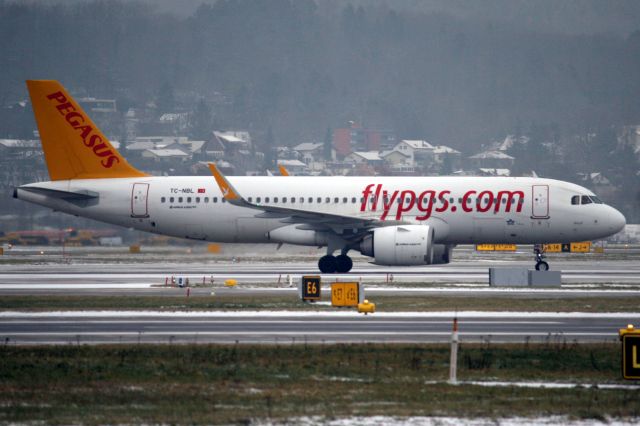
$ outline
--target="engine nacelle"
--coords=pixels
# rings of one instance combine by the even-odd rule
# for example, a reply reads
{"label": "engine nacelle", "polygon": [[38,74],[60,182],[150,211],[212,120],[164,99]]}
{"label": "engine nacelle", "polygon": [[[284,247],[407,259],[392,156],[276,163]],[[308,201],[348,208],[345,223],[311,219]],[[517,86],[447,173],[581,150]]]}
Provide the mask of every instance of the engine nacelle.
{"label": "engine nacelle", "polygon": [[432,264],[447,264],[451,262],[452,256],[452,251],[455,245],[437,244],[433,244],[433,259]]}
{"label": "engine nacelle", "polygon": [[433,260],[433,238],[434,232],[431,226],[425,225],[401,225],[373,229],[373,232],[365,237],[360,244],[360,250],[363,255],[373,257],[376,264],[394,266],[402,266],[432,264]]}

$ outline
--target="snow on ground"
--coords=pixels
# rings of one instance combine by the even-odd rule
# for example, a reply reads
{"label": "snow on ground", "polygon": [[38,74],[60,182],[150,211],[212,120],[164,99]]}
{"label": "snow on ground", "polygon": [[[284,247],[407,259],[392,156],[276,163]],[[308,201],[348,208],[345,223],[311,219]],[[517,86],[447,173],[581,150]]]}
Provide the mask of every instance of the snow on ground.
{"label": "snow on ground", "polygon": [[[556,389],[570,389],[579,387],[582,388],[596,388],[602,390],[631,390],[640,391],[640,384],[638,385],[611,384],[585,383],[569,383],[547,382],[531,382],[527,381],[515,382],[489,381],[461,381],[456,383],[456,385],[474,385],[488,387],[510,387],[533,388]],[[427,382],[427,384],[438,383],[436,382]]]}
{"label": "snow on ground", "polygon": [[428,417],[424,416],[408,417],[377,416],[365,417],[358,416],[333,419],[316,416],[317,417],[300,417],[288,419],[282,422],[258,421],[252,424],[264,426],[283,424],[293,424],[305,426],[317,425],[332,426],[349,426],[353,425],[364,426],[453,426],[463,425],[470,426],[524,426],[543,425],[547,426],[556,425],[591,426],[607,424],[613,426],[626,426],[637,425],[640,419],[613,419],[607,418],[605,422],[593,419],[573,420],[565,416],[536,417],[528,418],[521,417],[499,418],[476,418],[472,419],[452,417]]}

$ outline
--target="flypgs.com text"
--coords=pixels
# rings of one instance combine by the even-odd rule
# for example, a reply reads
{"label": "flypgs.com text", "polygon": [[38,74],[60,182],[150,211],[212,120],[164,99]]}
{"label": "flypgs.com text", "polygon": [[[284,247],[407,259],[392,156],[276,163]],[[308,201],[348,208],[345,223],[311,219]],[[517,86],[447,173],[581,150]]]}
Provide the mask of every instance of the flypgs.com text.
{"label": "flypgs.com text", "polygon": [[[382,184],[369,184],[362,192],[360,211],[382,211],[380,218],[382,220],[395,215],[395,220],[400,220],[403,214],[416,209],[422,214],[416,216],[416,220],[422,221],[430,218],[434,212],[442,213],[447,211],[454,212],[458,211],[458,206],[450,201],[452,192],[448,190],[437,191],[433,190],[426,190],[419,193],[412,190],[385,190]],[[521,212],[524,204],[524,192],[518,190],[514,191],[508,190],[493,191],[489,190],[478,191],[474,190],[468,190],[460,198],[460,207],[464,213],[476,212],[483,213],[491,211],[498,213],[503,208],[505,212],[511,212],[513,204],[516,213]]]}

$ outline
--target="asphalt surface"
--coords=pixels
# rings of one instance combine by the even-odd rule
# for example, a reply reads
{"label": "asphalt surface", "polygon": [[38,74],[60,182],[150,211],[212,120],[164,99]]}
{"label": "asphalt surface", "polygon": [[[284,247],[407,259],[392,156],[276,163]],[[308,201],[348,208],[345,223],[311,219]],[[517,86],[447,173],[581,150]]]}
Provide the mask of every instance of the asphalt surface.
{"label": "asphalt surface", "polygon": [[[217,292],[236,291],[251,295],[258,295],[279,293],[292,295],[302,275],[318,275],[313,261],[281,262],[176,262],[174,258],[166,261],[154,261],[143,263],[88,263],[73,262],[68,264],[50,263],[5,264],[0,267],[0,296],[5,295],[131,295],[174,296],[180,294],[180,289],[163,287],[171,282],[171,278],[186,277],[192,286],[215,286]],[[336,281],[363,281],[370,295],[401,293],[405,295],[425,295],[504,296],[525,297],[543,294],[554,297],[640,297],[640,262],[633,260],[600,260],[596,262],[574,261],[560,261],[552,263],[552,268],[562,271],[563,286],[559,289],[540,289],[518,288],[510,289],[490,288],[488,284],[488,267],[531,267],[531,262],[482,260],[462,261],[444,265],[412,267],[382,267],[358,262],[350,274],[326,274],[321,276],[324,283]],[[238,280],[238,288],[230,290],[224,288],[224,281],[231,278]],[[210,289],[192,289],[193,295],[206,294]]]}
{"label": "asphalt surface", "polygon": [[[435,313],[377,314],[366,316],[344,311],[335,313],[300,313],[258,312],[210,313],[206,314],[134,312],[52,313],[3,313],[0,319],[0,341],[5,344],[75,344],[142,343],[184,344],[189,343],[269,344],[334,343],[398,343],[402,342],[423,343],[446,342],[450,340],[454,313]],[[460,341],[465,342],[505,342],[556,343],[617,342],[617,330],[629,323],[640,324],[640,314],[591,314],[459,313]]]}

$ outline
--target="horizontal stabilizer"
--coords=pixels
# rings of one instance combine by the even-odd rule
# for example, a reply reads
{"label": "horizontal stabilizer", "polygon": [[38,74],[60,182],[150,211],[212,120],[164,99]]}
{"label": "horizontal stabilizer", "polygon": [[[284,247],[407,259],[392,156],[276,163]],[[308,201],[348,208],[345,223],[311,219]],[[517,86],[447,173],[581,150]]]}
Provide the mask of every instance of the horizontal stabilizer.
{"label": "horizontal stabilizer", "polygon": [[30,186],[25,186],[18,189],[54,198],[57,198],[69,201],[76,200],[84,200],[95,199],[99,197],[99,194],[95,192],[87,190],[69,191],[64,191],[55,189],[45,188]]}

